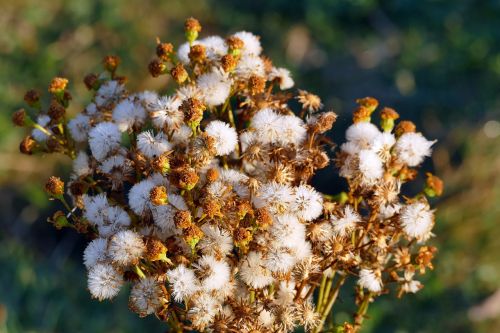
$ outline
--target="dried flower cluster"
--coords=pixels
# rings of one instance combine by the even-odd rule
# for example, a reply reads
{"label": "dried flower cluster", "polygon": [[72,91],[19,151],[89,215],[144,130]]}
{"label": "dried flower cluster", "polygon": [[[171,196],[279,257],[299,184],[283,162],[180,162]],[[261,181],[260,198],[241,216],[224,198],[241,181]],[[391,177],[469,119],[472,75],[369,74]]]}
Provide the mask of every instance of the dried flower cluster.
{"label": "dried flower cluster", "polygon": [[[398,295],[417,292],[423,286],[414,277],[431,267],[435,248],[423,245],[432,235],[435,216],[426,198],[442,194],[442,181],[429,173],[423,192],[411,198],[400,196],[401,186],[417,177],[416,169],[431,152],[432,141],[426,140],[410,121],[396,121],[399,116],[392,108],[380,110],[380,127],[373,124],[371,118],[379,102],[369,97],[360,99],[344,142],[335,157],[327,156],[333,143],[325,136],[336,120],[334,112],[321,112],[323,106],[319,97],[306,91],[291,92],[294,82],[288,70],[276,67],[263,55],[259,38],[248,32],[238,32],[224,39],[216,35],[198,40],[201,24],[191,17],[185,24],[187,42],[177,47],[158,40],[155,59],[148,65],[152,76],[170,76],[176,86],[173,94],[162,96],[150,91],[131,93],[126,88],[126,79],[117,74],[118,57],[109,56],[104,59],[104,73],[86,75],[84,82],[93,95],[92,102],[77,116],[69,120],[66,112],[71,100],[66,79],[56,77],[50,84],[51,101],[48,107],[43,107],[38,92],[32,90],[25,95],[25,102],[38,114],[35,122],[23,109],[13,115],[14,123],[31,129],[31,134],[22,141],[20,148],[26,154],[59,152],[73,158],[73,172],[67,185],[57,177],[50,177],[45,190],[67,208],[67,212],[58,211],[49,221],[59,228],[70,227],[92,238],[82,257],[88,272],[88,288],[93,297],[101,300],[114,298],[126,283],[131,283],[130,308],[141,316],[155,314],[177,332],[192,330],[218,332],[290,332],[300,325],[307,331],[320,332],[345,280],[354,278],[357,310],[352,323],[340,324],[339,331],[356,332],[360,327],[369,303],[377,296],[396,286]],[[335,195],[321,194],[309,184],[316,171],[328,166],[332,159],[348,183],[348,190]]]}

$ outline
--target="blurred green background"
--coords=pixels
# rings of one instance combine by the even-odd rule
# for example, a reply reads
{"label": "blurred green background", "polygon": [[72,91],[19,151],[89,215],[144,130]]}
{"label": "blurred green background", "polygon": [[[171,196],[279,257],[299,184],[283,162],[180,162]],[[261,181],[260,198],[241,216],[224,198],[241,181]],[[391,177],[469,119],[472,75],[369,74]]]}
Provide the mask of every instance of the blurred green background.
{"label": "blurred green background", "polygon": [[[183,41],[183,20],[189,16],[198,17],[204,28],[202,36],[248,30],[260,35],[267,55],[278,65],[291,68],[298,87],[318,93],[326,106],[340,114],[333,135],[338,143],[349,121],[355,98],[369,95],[379,98],[382,105],[394,107],[403,117],[415,121],[428,138],[438,139],[433,157],[425,166],[445,179],[445,195],[435,202],[439,208],[434,243],[439,249],[435,270],[424,278],[425,287],[418,295],[409,295],[398,301],[392,296],[383,296],[370,309],[364,332],[500,332],[500,137],[500,1],[488,0],[399,0],[387,1],[365,0],[288,0],[218,1],[88,0],[82,1],[0,0],[0,332],[164,332],[167,328],[153,317],[140,319],[127,310],[127,293],[123,290],[118,299],[103,304],[89,299],[81,256],[85,241],[72,232],[56,231],[44,221],[55,209],[41,189],[46,178],[54,173],[68,174],[68,161],[50,156],[29,158],[18,153],[18,143],[24,133],[10,124],[10,114],[22,105],[23,93],[30,88],[44,90],[54,75],[68,76],[74,99],[73,112],[79,111],[90,98],[82,82],[83,74],[99,70],[101,57],[117,53],[122,59],[122,72],[130,78],[130,89],[163,89],[167,79],[150,79],[146,65],[154,56],[155,37],[178,44]],[[339,191],[330,168],[318,176],[320,190],[332,193]],[[333,320],[338,323],[349,319],[349,309],[335,312]],[[342,295],[345,303],[351,302],[352,294]]]}

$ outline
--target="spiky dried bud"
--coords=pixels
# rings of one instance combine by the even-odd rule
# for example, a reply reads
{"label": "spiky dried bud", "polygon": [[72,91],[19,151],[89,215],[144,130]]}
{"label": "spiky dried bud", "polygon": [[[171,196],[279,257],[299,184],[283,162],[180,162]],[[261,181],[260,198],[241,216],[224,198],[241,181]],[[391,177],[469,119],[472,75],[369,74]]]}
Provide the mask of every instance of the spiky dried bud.
{"label": "spiky dried bud", "polygon": [[395,129],[395,133],[396,137],[400,137],[402,135],[406,133],[411,133],[416,132],[416,126],[413,122],[405,120],[403,120],[398,123]]}
{"label": "spiky dried bud", "polygon": [[190,51],[188,55],[191,61],[196,63],[200,63],[204,61],[206,57],[206,51],[205,46],[204,46],[200,44],[196,44],[198,45],[193,45],[190,47]]}
{"label": "spiky dried bud", "polygon": [[153,204],[153,205],[157,206],[164,205],[168,203],[168,195],[167,190],[165,186],[155,186],[150,192],[150,199]]}
{"label": "spiky dried bud", "polygon": [[192,224],[192,217],[190,212],[186,210],[180,210],[175,213],[174,218],[174,222],[176,226],[177,227],[181,229],[185,229],[191,226]]}
{"label": "spiky dried bud", "polygon": [[170,170],[170,165],[169,156],[166,154],[162,154],[154,159],[152,162],[152,168],[157,172],[164,175],[168,173]]}
{"label": "spiky dried bud", "polygon": [[69,79],[58,77],[54,77],[56,78],[53,78],[49,86],[49,87],[48,91],[53,94],[60,94],[64,92],[69,81],[67,80]]}
{"label": "spiky dried bud", "polygon": [[315,128],[317,133],[324,133],[330,130],[335,122],[337,118],[337,114],[331,111],[323,113],[322,113],[317,120]]}
{"label": "spiky dried bud", "polygon": [[99,86],[99,80],[97,75],[92,73],[85,75],[84,81],[83,79],[85,85],[88,90],[97,90]]}
{"label": "spiky dried bud", "polygon": [[394,120],[398,119],[399,118],[399,114],[393,109],[388,107],[384,107],[381,112],[381,128],[386,132],[391,132],[394,127]]}
{"label": "spiky dried bud", "polygon": [[153,77],[157,77],[165,73],[167,66],[159,59],[155,59],[151,61],[148,66],[148,69],[150,73]]}
{"label": "spiky dried bud", "polygon": [[299,95],[298,93],[297,99],[302,106],[303,110],[308,110],[309,112],[313,112],[317,111],[322,108],[323,105],[319,96],[316,95],[308,92],[304,90],[299,90]]}
{"label": "spiky dried bud", "polygon": [[39,104],[40,99],[40,95],[38,91],[32,89],[27,91],[24,96],[24,101],[31,107],[37,107]]}
{"label": "spiky dried bud", "polygon": [[255,217],[257,225],[259,229],[264,230],[271,226],[273,222],[273,220],[272,216],[268,210],[264,208],[259,208],[255,210]]}
{"label": "spiky dried bud", "polygon": [[221,206],[217,201],[210,198],[206,198],[200,203],[203,210],[203,213],[207,215],[209,218],[213,219],[213,218],[222,216],[221,210]]}
{"label": "spiky dried bud", "polygon": [[202,28],[202,27],[198,20],[192,17],[189,17],[185,22],[185,32],[187,40],[191,43],[197,39],[199,32],[201,32]]}
{"label": "spiky dried bud", "polygon": [[438,177],[430,173],[426,173],[427,178],[426,179],[426,185],[424,189],[426,195],[430,197],[441,196],[443,192],[444,184],[442,180]]}
{"label": "spiky dried bud", "polygon": [[66,110],[57,100],[53,99],[49,107],[48,112],[49,117],[56,123],[57,123],[65,116]]}
{"label": "spiky dried bud", "polygon": [[195,98],[188,98],[187,100],[183,101],[179,109],[183,112],[185,121],[191,126],[197,126],[203,118],[203,112],[205,111],[206,107],[201,101]]}
{"label": "spiky dried bud", "polygon": [[234,55],[230,54],[225,54],[221,59],[221,64],[222,68],[226,73],[230,73],[231,72],[236,68],[238,61],[236,57]]}
{"label": "spiky dried bud", "polygon": [[235,56],[239,55],[241,50],[244,46],[244,41],[239,38],[235,36],[231,36],[226,39],[226,43],[228,46],[229,50],[229,54],[235,55]]}
{"label": "spiky dried bud", "polygon": [[174,46],[170,43],[162,43],[158,38],[157,42],[156,53],[159,58],[165,61],[169,60],[170,56],[173,54],[174,50]]}
{"label": "spiky dried bud", "polygon": [[182,64],[183,63],[179,63],[173,67],[170,72],[173,79],[179,84],[181,84],[187,80],[189,76],[188,73]]}
{"label": "spiky dried bud", "polygon": [[55,197],[59,197],[63,195],[64,193],[64,183],[60,178],[55,176],[50,176],[45,185],[45,189],[48,194]]}
{"label": "spiky dried bud", "polygon": [[33,122],[24,109],[19,109],[19,110],[15,112],[12,116],[12,121],[16,126],[23,127],[27,127],[33,125]]}
{"label": "spiky dried bud", "polygon": [[253,75],[249,78],[248,83],[248,87],[250,95],[256,95],[264,92],[266,84],[266,82],[265,78],[259,76]]}
{"label": "spiky dried bud", "polygon": [[208,183],[212,183],[216,181],[218,179],[219,175],[219,173],[217,169],[212,168],[208,170],[206,174],[206,178]]}
{"label": "spiky dried bud", "polygon": [[167,248],[162,242],[162,241],[154,237],[149,237],[145,239],[145,247],[146,245],[145,257],[147,260],[154,261],[167,261],[166,253],[168,252]]}
{"label": "spiky dried bud", "polygon": [[32,155],[33,153],[33,149],[36,147],[37,143],[31,136],[26,136],[21,142],[19,146],[19,149],[21,153],[28,155]]}
{"label": "spiky dried bud", "polygon": [[121,61],[119,57],[117,56],[111,55],[107,55],[109,56],[104,57],[103,61],[103,65],[105,69],[111,73],[114,73],[116,70]]}
{"label": "spiky dried bud", "polygon": [[419,266],[419,270],[420,274],[424,274],[426,270],[426,268],[433,269],[432,259],[434,258],[434,254],[437,252],[437,248],[432,246],[422,246],[419,250],[417,257],[415,259],[416,264]]}
{"label": "spiky dried bud", "polygon": [[322,151],[318,149],[315,149],[310,152],[310,157],[312,161],[314,168],[318,169],[322,169],[329,165],[330,161],[330,159],[326,153],[327,152]]}

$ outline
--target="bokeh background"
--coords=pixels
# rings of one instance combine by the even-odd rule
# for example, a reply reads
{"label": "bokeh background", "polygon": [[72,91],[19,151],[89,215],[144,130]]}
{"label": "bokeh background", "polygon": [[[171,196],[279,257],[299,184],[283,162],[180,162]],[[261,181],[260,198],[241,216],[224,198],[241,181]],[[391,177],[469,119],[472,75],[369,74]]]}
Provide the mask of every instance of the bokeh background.
{"label": "bokeh background", "polygon": [[[183,41],[183,20],[189,16],[196,16],[203,24],[203,36],[248,30],[260,35],[266,52],[277,65],[291,68],[297,85],[321,95],[325,105],[340,114],[333,136],[339,142],[348,123],[357,97],[376,96],[383,105],[394,107],[405,118],[413,120],[428,138],[438,139],[433,157],[425,166],[446,181],[445,195],[434,203],[439,207],[434,245],[439,247],[435,270],[424,278],[425,287],[418,295],[409,295],[398,301],[391,295],[382,296],[370,309],[364,332],[500,332],[500,0],[397,0],[387,1],[365,0],[263,0],[241,1],[182,0],[166,1],[140,0],[88,0],[82,1],[0,0],[0,332],[164,332],[167,328],[153,317],[141,319],[127,310],[127,293],[122,291],[116,301],[103,303],[91,300],[86,290],[86,280],[81,255],[86,241],[72,232],[56,231],[44,220],[56,209],[41,189],[45,179],[55,173],[67,175],[69,161],[51,156],[26,157],[16,151],[24,130],[11,126],[10,114],[22,105],[23,92],[34,87],[44,91],[53,75],[68,77],[74,98],[72,112],[76,112],[91,99],[82,82],[83,75],[100,69],[100,60],[106,54],[117,54],[122,60],[121,71],[129,77],[131,89],[164,89],[167,79],[150,79],[146,66],[154,54],[155,37],[178,44]],[[339,192],[331,168],[316,178],[321,190],[330,193]],[[337,323],[349,319],[349,309],[340,309],[331,319]],[[342,296],[347,304],[353,296],[347,293]]]}

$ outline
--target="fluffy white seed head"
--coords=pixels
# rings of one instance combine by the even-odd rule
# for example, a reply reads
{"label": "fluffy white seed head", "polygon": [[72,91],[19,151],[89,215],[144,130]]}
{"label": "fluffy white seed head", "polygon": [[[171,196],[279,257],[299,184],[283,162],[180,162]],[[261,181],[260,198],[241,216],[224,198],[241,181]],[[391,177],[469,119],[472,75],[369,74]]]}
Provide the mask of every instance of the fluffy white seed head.
{"label": "fluffy white seed head", "polygon": [[172,287],[172,296],[176,301],[181,302],[190,297],[198,291],[200,287],[194,271],[182,264],[171,270],[167,271],[168,280]]}
{"label": "fluffy white seed head", "polygon": [[276,80],[278,83],[281,90],[284,90],[292,88],[294,86],[294,82],[291,76],[290,71],[284,68],[273,68],[268,76],[269,80]]}
{"label": "fluffy white seed head", "polygon": [[136,263],[145,252],[145,245],[140,235],[131,230],[123,230],[118,232],[112,236],[109,243],[108,250],[109,255],[113,262],[119,264],[117,265],[126,266]]}
{"label": "fluffy white seed head", "polygon": [[398,139],[396,143],[395,150],[399,160],[411,167],[417,166],[423,162],[424,158],[430,156],[432,151],[431,147],[436,141],[429,141],[420,133],[416,133],[410,132],[402,135]]}
{"label": "fluffy white seed head", "polygon": [[89,144],[92,154],[98,161],[102,161],[107,157],[109,153],[116,149],[120,147],[121,138],[121,134],[118,128],[114,123],[108,122],[101,122],[91,129],[89,133]]}
{"label": "fluffy white seed head", "polygon": [[244,44],[242,51],[243,55],[253,55],[257,56],[261,53],[262,49],[262,47],[258,36],[257,36],[252,33],[244,31],[242,31],[234,34],[233,36],[238,38],[242,40]]}
{"label": "fluffy white seed head", "polygon": [[434,215],[432,210],[430,210],[428,205],[422,202],[417,202],[405,206],[401,209],[400,214],[400,222],[403,229],[407,236],[411,238],[415,238],[419,240],[426,240],[432,235],[431,231],[434,225]]}
{"label": "fluffy white seed head", "polygon": [[68,122],[68,128],[73,139],[78,142],[85,142],[88,137],[88,132],[90,128],[90,118],[83,114],[79,114]]}
{"label": "fluffy white seed head", "polygon": [[209,123],[205,128],[205,132],[212,137],[215,138],[215,147],[217,155],[221,156],[230,154],[235,148],[237,144],[237,134],[234,128],[228,124],[224,122],[218,120],[214,120]]}
{"label": "fluffy white seed head", "polygon": [[88,243],[83,255],[84,264],[88,270],[90,269],[98,263],[102,263],[108,260],[109,258],[107,254],[107,247],[108,241],[104,238],[97,238]]}
{"label": "fluffy white seed head", "polygon": [[294,198],[291,205],[291,209],[296,216],[305,221],[311,221],[315,219],[320,216],[323,210],[323,199],[321,195],[312,187],[307,185],[301,185],[295,189],[295,193]]}
{"label": "fluffy white seed head", "polygon": [[215,68],[211,71],[200,76],[197,81],[197,85],[201,93],[202,98],[206,105],[211,106],[217,106],[223,104],[229,96],[231,88],[231,81],[228,76],[218,69]]}
{"label": "fluffy white seed head", "polygon": [[97,263],[89,270],[88,275],[88,288],[92,296],[93,297],[101,301],[105,299],[112,299],[119,293],[120,289],[124,282],[123,279],[122,274],[115,269],[112,265],[103,263]]}
{"label": "fluffy white seed head", "polygon": [[358,213],[354,211],[354,209],[350,206],[345,206],[343,213],[341,217],[332,217],[331,222],[333,226],[333,230],[336,236],[340,237],[344,237],[350,234],[355,227],[357,223],[361,221],[361,219]]}
{"label": "fluffy white seed head", "polygon": [[129,301],[129,305],[132,310],[139,314],[140,318],[151,314],[162,307],[168,301],[161,287],[161,283],[154,277],[147,277],[136,282],[131,289]]}
{"label": "fluffy white seed head", "polygon": [[159,156],[167,151],[172,149],[172,145],[167,139],[162,132],[161,132],[156,135],[153,134],[152,131],[144,131],[137,136],[137,147],[146,157],[150,158],[154,158]]}
{"label": "fluffy white seed head", "polygon": [[209,291],[216,290],[221,288],[229,282],[230,274],[230,268],[228,264],[223,260],[218,260],[214,257],[209,255],[203,255],[197,262],[194,266],[197,274],[200,279],[201,286],[204,290]]}
{"label": "fluffy white seed head", "polygon": [[383,284],[382,283],[380,271],[376,271],[368,269],[361,269],[359,273],[359,278],[357,284],[363,288],[365,288],[372,292],[377,293],[381,291],[382,289]]}
{"label": "fluffy white seed head", "polygon": [[[36,128],[32,130],[31,134],[34,140],[38,141],[39,142],[45,142],[48,138],[47,134],[39,129]],[[39,115],[37,119],[37,124],[44,128],[50,133],[52,133],[51,130],[46,128],[50,121],[51,120],[49,116],[45,115]]]}
{"label": "fluffy white seed head", "polygon": [[250,287],[254,288],[259,289],[263,288],[270,284],[274,281],[270,270],[265,267],[265,262],[260,252],[251,251],[247,255],[242,261],[240,268],[239,275],[242,281]]}
{"label": "fluffy white seed head", "polygon": [[128,130],[135,125],[139,125],[143,123],[146,117],[146,111],[142,105],[131,98],[127,98],[118,103],[113,111],[113,115],[112,116],[113,120],[117,125],[120,131],[124,132]]}

